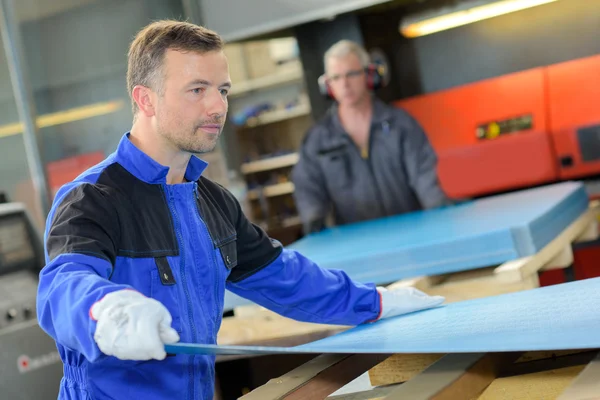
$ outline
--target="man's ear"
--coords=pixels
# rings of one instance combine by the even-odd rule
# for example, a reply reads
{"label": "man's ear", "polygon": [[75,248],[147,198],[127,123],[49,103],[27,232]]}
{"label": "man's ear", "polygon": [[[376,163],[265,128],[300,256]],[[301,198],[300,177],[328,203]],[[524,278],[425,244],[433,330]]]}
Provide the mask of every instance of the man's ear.
{"label": "man's ear", "polygon": [[148,117],[151,117],[155,115],[155,110],[154,103],[156,96],[154,96],[154,92],[149,88],[141,85],[136,85],[133,89],[132,93],[132,97],[136,103],[141,113]]}

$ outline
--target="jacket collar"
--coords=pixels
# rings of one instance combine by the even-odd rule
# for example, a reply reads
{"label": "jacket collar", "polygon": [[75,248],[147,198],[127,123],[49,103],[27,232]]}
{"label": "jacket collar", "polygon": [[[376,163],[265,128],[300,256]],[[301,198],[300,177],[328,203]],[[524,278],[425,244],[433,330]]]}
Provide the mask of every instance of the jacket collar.
{"label": "jacket collar", "polygon": [[[137,178],[149,184],[166,184],[166,178],[170,167],[161,165],[134,145],[129,138],[130,132],[126,132],[122,137],[116,151],[116,161]],[[191,182],[199,180],[201,175],[209,164],[195,156],[191,156],[185,174],[185,179]]]}
{"label": "jacket collar", "polygon": [[[371,126],[390,120],[392,116],[392,113],[389,105],[386,104],[378,98],[372,94],[372,115]],[[339,107],[336,101],[332,106],[329,111],[329,115],[333,124],[337,129],[337,130],[344,131],[344,129],[339,118],[338,107]]]}

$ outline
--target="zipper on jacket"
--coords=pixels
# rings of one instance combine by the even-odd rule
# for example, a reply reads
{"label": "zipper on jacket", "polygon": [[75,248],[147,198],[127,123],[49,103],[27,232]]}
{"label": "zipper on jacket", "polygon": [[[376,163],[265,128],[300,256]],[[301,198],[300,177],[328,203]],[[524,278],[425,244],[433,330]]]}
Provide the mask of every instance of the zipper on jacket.
{"label": "zipper on jacket", "polygon": [[[197,337],[196,330],[193,318],[191,297],[190,296],[187,283],[187,277],[185,271],[185,246],[182,240],[180,223],[177,211],[174,202],[173,196],[168,186],[164,185],[168,193],[168,199],[172,214],[175,220],[176,232],[179,243],[180,253],[180,271],[184,293],[185,294],[188,307],[188,319],[191,329],[193,343],[197,343]],[[195,398],[195,386],[194,382],[195,358],[192,354],[189,356],[188,371],[189,379],[188,388],[191,396],[191,400]]]}
{"label": "zipper on jacket", "polygon": [[[211,257],[214,268],[215,274],[215,281],[213,285],[214,291],[214,299],[213,303],[214,307],[214,317],[212,329],[212,337],[216,337],[217,333],[216,331],[217,321],[219,309],[217,302],[218,302],[218,287],[219,271],[218,264],[216,260],[215,251],[215,242],[210,233],[203,219],[201,214],[199,205],[200,199],[197,182],[194,182],[194,189],[193,189],[196,201],[195,202],[198,215],[199,219],[209,241],[209,249],[211,249]],[[215,382],[215,377],[214,374],[211,378],[211,382]],[[211,369],[211,374],[214,373],[214,369]]]}
{"label": "zipper on jacket", "polygon": [[364,161],[367,163],[375,189],[375,194],[378,202],[383,211],[384,215],[388,215],[385,205],[382,198],[380,188],[375,175],[372,164],[372,149],[373,133],[371,130],[369,133],[368,151],[369,157]]}
{"label": "zipper on jacket", "polygon": [[[218,278],[218,269],[219,269],[215,254],[215,242],[210,233],[202,217],[199,206],[200,198],[198,190],[197,183],[194,183],[194,191],[196,199],[196,207],[198,214],[200,220],[203,228],[207,236],[210,240],[210,245],[212,246],[211,253],[211,257],[215,271],[215,277]],[[217,335],[215,331],[217,319],[217,315],[219,311],[219,308],[217,304],[218,298],[218,282],[215,282],[214,286],[214,312],[215,318],[213,321],[213,335]]]}

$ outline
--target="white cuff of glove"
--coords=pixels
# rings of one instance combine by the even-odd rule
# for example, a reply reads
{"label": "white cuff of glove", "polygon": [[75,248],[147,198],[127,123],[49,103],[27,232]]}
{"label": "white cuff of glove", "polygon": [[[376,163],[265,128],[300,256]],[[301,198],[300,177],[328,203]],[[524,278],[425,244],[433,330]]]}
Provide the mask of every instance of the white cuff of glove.
{"label": "white cuff of glove", "polygon": [[382,287],[376,287],[381,297],[381,310],[379,319],[388,318],[435,307],[443,303],[446,299],[441,296],[430,296],[423,292],[413,287],[403,287],[392,290],[388,290]]}
{"label": "white cuff of glove", "polygon": [[97,323],[94,338],[99,348],[104,354],[124,360],[146,360],[153,359],[162,360],[167,356],[163,345],[178,342],[180,338],[176,330],[171,327],[172,318],[166,307],[156,300],[145,296],[135,290],[119,290],[106,295],[90,307],[90,315]]}

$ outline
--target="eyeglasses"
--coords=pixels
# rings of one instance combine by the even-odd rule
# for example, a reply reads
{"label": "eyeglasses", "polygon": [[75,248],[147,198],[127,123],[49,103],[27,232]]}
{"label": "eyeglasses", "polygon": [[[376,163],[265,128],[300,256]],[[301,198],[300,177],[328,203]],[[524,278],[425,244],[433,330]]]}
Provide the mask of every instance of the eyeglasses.
{"label": "eyeglasses", "polygon": [[347,79],[356,78],[364,74],[365,71],[362,69],[358,69],[360,70],[354,70],[346,72],[348,73],[342,74],[338,74],[329,76],[325,79],[329,82],[334,82],[339,81],[342,77],[346,77]]}

